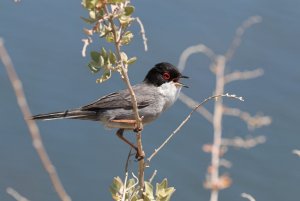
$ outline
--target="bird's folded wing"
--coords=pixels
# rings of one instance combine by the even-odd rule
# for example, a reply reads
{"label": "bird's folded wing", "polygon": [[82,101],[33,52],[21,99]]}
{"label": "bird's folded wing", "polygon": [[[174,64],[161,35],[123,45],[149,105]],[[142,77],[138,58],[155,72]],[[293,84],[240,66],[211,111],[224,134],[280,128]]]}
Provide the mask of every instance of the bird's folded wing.
{"label": "bird's folded wing", "polygon": [[[90,110],[109,109],[113,109],[122,108],[130,110],[132,109],[132,106],[131,97],[127,89],[121,91],[109,94],[103,97],[102,97],[94,102],[85,106],[81,107],[82,110]],[[150,97],[143,93],[139,92],[139,95],[136,95],[138,107],[139,109],[142,108],[146,107],[151,104],[154,100],[154,97]]]}

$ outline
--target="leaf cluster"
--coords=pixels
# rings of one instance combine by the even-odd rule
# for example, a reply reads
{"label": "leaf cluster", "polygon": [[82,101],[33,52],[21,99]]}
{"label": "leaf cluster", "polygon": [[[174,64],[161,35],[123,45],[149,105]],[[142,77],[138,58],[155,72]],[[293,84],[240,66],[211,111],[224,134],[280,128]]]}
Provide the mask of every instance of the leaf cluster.
{"label": "leaf cluster", "polygon": [[[83,7],[88,11],[89,15],[88,17],[81,17],[91,28],[84,28],[84,33],[89,37],[96,35],[106,40],[106,42],[111,43],[116,47],[120,48],[121,46],[130,44],[134,36],[132,32],[128,30],[131,23],[136,19],[131,16],[134,12],[135,8],[131,5],[129,0],[83,0],[82,3]],[[102,47],[102,49],[97,51],[91,51],[90,54],[91,59],[88,65],[89,68],[92,73],[99,73],[102,69],[102,75],[95,81],[98,83],[104,82],[111,77],[112,71],[120,71],[122,65],[126,67],[136,61],[137,57],[128,58],[125,52],[118,52],[118,50],[113,51],[109,49],[107,50]]]}
{"label": "leaf cluster", "polygon": [[[125,186],[120,177],[115,177],[112,184],[110,188],[110,191],[112,195],[113,200],[117,201],[121,201],[123,196],[123,192],[125,192],[125,197],[125,201],[169,201],[172,195],[175,191],[175,187],[168,187],[168,183],[167,179],[162,179],[164,180],[160,183],[156,183],[156,188],[154,193],[153,185],[149,182],[145,182],[145,189],[143,193],[143,197],[141,200],[138,196],[138,187],[134,184],[136,183],[134,179],[133,178],[129,179]],[[124,190],[125,187],[125,191]]]}

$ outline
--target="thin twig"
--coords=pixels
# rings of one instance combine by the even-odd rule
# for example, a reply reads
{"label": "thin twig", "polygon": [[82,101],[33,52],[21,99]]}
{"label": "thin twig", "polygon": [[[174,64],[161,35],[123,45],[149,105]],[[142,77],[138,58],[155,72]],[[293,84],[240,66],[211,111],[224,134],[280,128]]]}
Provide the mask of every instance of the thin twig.
{"label": "thin twig", "polygon": [[242,192],[241,197],[248,199],[250,201],[256,201],[254,197],[249,194],[245,193],[243,193]]}
{"label": "thin twig", "polygon": [[147,51],[148,51],[148,47],[147,42],[148,40],[146,36],[144,27],[142,22],[139,17],[136,17],[136,19],[141,29],[140,33],[141,33],[143,41],[144,46],[144,50]]}
{"label": "thin twig", "polygon": [[152,175],[149,179],[149,183],[153,183],[152,182],[157,173],[157,169],[156,171],[155,169]]}
{"label": "thin twig", "polygon": [[237,99],[243,101],[243,98],[241,97],[237,97],[236,95],[224,94],[220,94],[222,95],[217,95],[211,96],[207,98],[204,100],[193,109],[182,122],[169,136],[160,146],[156,149],[155,150],[148,159],[147,159],[149,163],[156,154],[163,148],[176,133],[184,126],[191,117],[194,112],[200,107],[204,104],[208,102],[209,100],[218,98],[223,97],[227,97]]}
{"label": "thin twig", "polygon": [[125,166],[125,176],[123,188],[122,199],[122,201],[125,201],[126,192],[128,191],[127,186],[128,174],[128,170],[129,162],[132,150],[132,148],[130,148],[126,161]]}
{"label": "thin twig", "polygon": [[134,196],[137,191],[135,188],[139,183],[139,180],[138,179],[134,174],[133,172],[132,175],[136,181],[136,183],[135,183],[130,187],[126,190],[128,191],[132,189],[133,187],[134,189],[134,190],[130,196],[127,197],[129,197],[128,201],[129,199],[131,201],[133,196]]}
{"label": "thin twig", "polygon": [[231,108],[223,105],[223,111],[224,115],[234,116],[239,118],[245,122],[250,130],[251,130],[265,126],[271,124],[272,120],[272,118],[268,116],[260,115],[262,114],[257,114],[253,116],[250,115],[250,113],[243,111],[237,108]]}
{"label": "thin twig", "polygon": [[0,37],[0,57],[6,69],[9,78],[15,92],[18,103],[30,133],[33,143],[33,145],[38,154],[43,165],[51,180],[53,186],[56,192],[62,201],[71,201],[71,199],[65,190],[56,172],[55,168],[50,159],[44,147],[39,130],[35,121],[29,119],[32,115],[28,106],[22,86],[22,84],[15,70],[11,60],[7,52],[2,39]]}
{"label": "thin twig", "polygon": [[212,50],[203,44],[199,44],[197,45],[191,46],[185,49],[182,53],[179,59],[178,67],[179,71],[183,71],[188,58],[193,54],[198,53],[202,53],[204,54],[213,61],[216,55],[215,54]]}
{"label": "thin twig", "polygon": [[123,187],[122,197],[121,201],[125,201],[126,197],[127,187],[126,188],[127,184],[128,177],[128,173],[126,170],[125,177]]}
{"label": "thin twig", "polygon": [[128,172],[128,168],[131,154],[132,154],[132,148],[130,148],[126,161],[125,166],[125,172]]}
{"label": "thin twig", "polygon": [[[190,108],[192,109],[197,105],[200,103],[196,101],[190,97],[186,95],[182,92],[181,91],[179,98],[180,102],[181,101],[185,104]],[[198,114],[199,113],[207,120],[211,123],[213,123],[213,116],[209,110],[208,111],[205,107],[201,107],[197,109]]]}
{"label": "thin twig", "polygon": [[256,136],[256,137],[244,139],[240,137],[236,137],[232,139],[222,138],[222,142],[221,145],[224,146],[229,146],[237,148],[243,148],[247,149],[252,148],[260,144],[262,144],[266,142],[266,137],[264,136]]}
{"label": "thin twig", "polygon": [[236,71],[228,74],[224,76],[224,84],[227,84],[234,81],[241,80],[251,79],[256,78],[263,75],[264,73],[263,69],[259,68],[254,70],[241,72],[240,71]]}
{"label": "thin twig", "polygon": [[6,190],[6,192],[10,195],[17,201],[29,201],[28,199],[20,194],[14,189],[10,187],[9,186]]}
{"label": "thin twig", "polygon": [[86,50],[88,45],[92,43],[92,39],[93,38],[89,37],[85,39],[82,39],[82,41],[84,44],[83,43],[82,53],[82,57],[86,57]]}
{"label": "thin twig", "polygon": [[237,28],[235,37],[234,38],[229,48],[225,54],[226,60],[227,61],[231,60],[231,59],[234,55],[238,47],[239,47],[242,40],[243,34],[244,36],[245,31],[253,25],[262,21],[262,18],[259,16],[251,16],[251,17],[244,21],[241,26]]}

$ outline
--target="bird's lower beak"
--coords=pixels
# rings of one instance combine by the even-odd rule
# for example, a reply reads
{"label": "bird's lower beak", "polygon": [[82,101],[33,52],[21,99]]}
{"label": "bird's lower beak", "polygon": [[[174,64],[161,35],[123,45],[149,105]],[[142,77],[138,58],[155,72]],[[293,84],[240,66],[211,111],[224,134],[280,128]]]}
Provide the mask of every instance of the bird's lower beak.
{"label": "bird's lower beak", "polygon": [[[182,87],[189,88],[188,86],[177,81],[180,79],[176,79],[177,80],[173,80],[175,84],[176,87],[178,88]],[[190,77],[187,76],[182,75],[181,74],[179,78],[186,78],[186,79]]]}
{"label": "bird's lower beak", "polygon": [[183,84],[179,82],[175,82],[175,86],[178,88],[182,87],[189,88],[188,86]]}

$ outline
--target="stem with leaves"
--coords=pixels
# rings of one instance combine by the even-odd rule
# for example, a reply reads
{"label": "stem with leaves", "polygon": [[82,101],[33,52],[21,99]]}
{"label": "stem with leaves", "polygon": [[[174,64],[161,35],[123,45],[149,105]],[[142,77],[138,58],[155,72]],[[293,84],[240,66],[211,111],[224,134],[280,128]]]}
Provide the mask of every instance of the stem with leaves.
{"label": "stem with leaves", "polygon": [[[125,52],[121,52],[121,47],[130,43],[134,35],[128,30],[129,27],[136,18],[132,18],[131,15],[134,11],[134,7],[131,5],[129,0],[83,0],[82,4],[89,12],[89,18],[81,18],[86,22],[93,25],[92,29],[84,29],[86,33],[89,37],[97,33],[100,37],[105,38],[108,43],[112,43],[114,47],[114,51],[111,50],[107,51],[103,46],[101,51],[91,51],[91,60],[88,66],[93,73],[97,73],[103,70],[102,76],[95,81],[98,83],[102,83],[110,78],[112,72],[119,72],[121,77],[129,91],[131,98],[133,114],[134,114],[137,134],[136,133],[136,138],[138,150],[138,155],[143,159],[139,160],[138,181],[139,179],[140,192],[142,192],[144,185],[144,158],[143,160],[144,153],[142,143],[142,134],[141,132],[143,128],[142,119],[139,115],[138,111],[137,100],[128,76],[128,66],[136,61],[136,56],[129,59]],[[142,26],[140,21],[139,19],[138,23]],[[144,35],[144,28],[142,27],[143,32]],[[83,48],[86,49],[86,44]]]}

